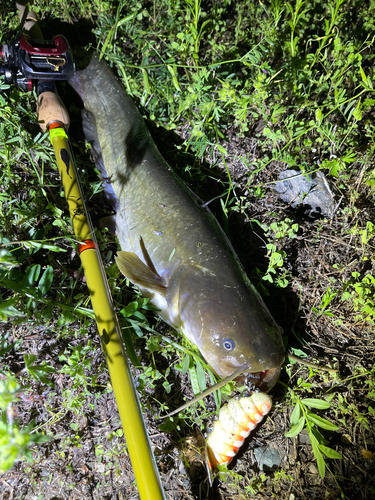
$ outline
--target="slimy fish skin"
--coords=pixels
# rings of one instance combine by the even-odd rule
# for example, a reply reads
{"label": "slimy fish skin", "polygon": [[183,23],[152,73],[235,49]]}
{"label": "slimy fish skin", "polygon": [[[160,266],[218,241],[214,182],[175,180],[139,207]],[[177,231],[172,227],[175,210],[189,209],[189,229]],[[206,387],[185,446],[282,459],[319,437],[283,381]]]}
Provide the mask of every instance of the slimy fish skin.
{"label": "slimy fish skin", "polygon": [[178,177],[160,155],[138,110],[106,63],[94,55],[86,69],[76,72],[70,83],[84,102],[83,125],[86,138],[91,144],[94,158],[101,173],[107,198],[116,211],[116,231],[122,251],[118,253],[116,261],[121,271],[159,310],[159,315],[169,324],[184,333],[189,340],[195,344],[216,373],[222,378],[230,375],[243,366],[245,374],[254,374],[254,378],[268,390],[277,382],[284,356],[281,332],[259,295],[248,279],[231,245],[216,220],[209,211]]}
{"label": "slimy fish skin", "polygon": [[207,440],[207,449],[209,464],[211,468],[225,464],[229,464],[249,435],[270,411],[272,407],[272,401],[269,395],[262,393],[254,393],[252,396],[241,398],[237,400],[233,398],[228,403],[220,409],[218,417],[214,424],[213,429]]}

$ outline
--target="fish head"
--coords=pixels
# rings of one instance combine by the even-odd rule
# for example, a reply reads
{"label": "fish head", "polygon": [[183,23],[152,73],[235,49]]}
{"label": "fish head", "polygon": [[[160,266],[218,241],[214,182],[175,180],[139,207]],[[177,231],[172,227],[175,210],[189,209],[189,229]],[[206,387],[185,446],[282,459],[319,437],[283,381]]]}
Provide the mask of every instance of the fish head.
{"label": "fish head", "polygon": [[206,333],[200,349],[206,360],[218,375],[223,378],[232,375],[241,365],[247,382],[251,382],[263,391],[270,390],[277,381],[280,373],[284,355],[279,329],[273,321],[266,322],[270,318],[268,311],[258,310],[242,302],[234,304],[238,301],[226,292],[227,300],[219,303],[208,299],[203,306],[202,321]]}
{"label": "fish head", "polygon": [[281,330],[275,322],[267,309],[257,294],[247,287],[244,283],[238,282],[234,285],[219,286],[215,276],[208,273],[190,272],[186,271],[185,275],[179,284],[174,306],[179,312],[180,324],[183,332],[198,348],[208,363],[220,377],[228,377],[243,365],[243,373],[258,387],[265,391],[270,389],[277,381],[284,358],[284,350],[281,337]]}

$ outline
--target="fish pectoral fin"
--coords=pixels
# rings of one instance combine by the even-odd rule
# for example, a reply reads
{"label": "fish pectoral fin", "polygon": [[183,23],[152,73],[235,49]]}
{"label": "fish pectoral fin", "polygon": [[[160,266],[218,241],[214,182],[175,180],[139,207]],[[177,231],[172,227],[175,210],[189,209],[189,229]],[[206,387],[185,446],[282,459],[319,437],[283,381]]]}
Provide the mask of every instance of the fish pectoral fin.
{"label": "fish pectoral fin", "polygon": [[162,277],[152,270],[133,252],[120,251],[115,258],[116,263],[122,274],[128,278],[133,284],[153,291],[162,294],[164,297],[166,294],[167,286]]}

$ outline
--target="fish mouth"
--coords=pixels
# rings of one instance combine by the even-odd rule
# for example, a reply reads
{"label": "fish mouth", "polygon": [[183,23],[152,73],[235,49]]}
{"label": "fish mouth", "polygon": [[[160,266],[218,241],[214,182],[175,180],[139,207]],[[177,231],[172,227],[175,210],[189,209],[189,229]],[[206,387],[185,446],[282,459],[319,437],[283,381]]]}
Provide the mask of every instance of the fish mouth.
{"label": "fish mouth", "polygon": [[[263,392],[267,392],[271,390],[277,382],[280,375],[282,362],[276,366],[260,371],[250,373],[248,365],[243,365],[243,373],[235,378],[237,385],[243,385],[252,386]],[[215,370],[221,377],[230,375],[232,373],[241,366],[236,359],[226,357],[228,358],[222,358],[220,365]]]}
{"label": "fish mouth", "polygon": [[252,373],[245,373],[236,378],[236,381],[246,385],[253,385],[258,389],[263,392],[267,392],[271,390],[277,382],[279,378],[281,371],[281,366],[258,372]]}

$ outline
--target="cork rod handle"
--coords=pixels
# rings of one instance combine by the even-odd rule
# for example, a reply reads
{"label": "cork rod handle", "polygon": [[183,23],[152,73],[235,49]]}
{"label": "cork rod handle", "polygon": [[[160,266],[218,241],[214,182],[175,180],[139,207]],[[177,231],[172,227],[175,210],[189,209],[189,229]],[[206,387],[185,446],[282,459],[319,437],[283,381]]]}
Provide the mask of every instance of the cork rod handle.
{"label": "cork rod handle", "polygon": [[[67,130],[69,128],[70,122],[69,115],[63,103],[57,94],[54,92],[45,91],[38,97],[37,106],[38,121],[41,128],[44,132],[48,129],[49,123],[58,122]],[[26,0],[20,0],[16,2],[19,13],[20,22],[23,32],[27,34],[33,39],[43,40],[43,35],[38,24],[38,18],[35,12],[29,9],[30,2]]]}

